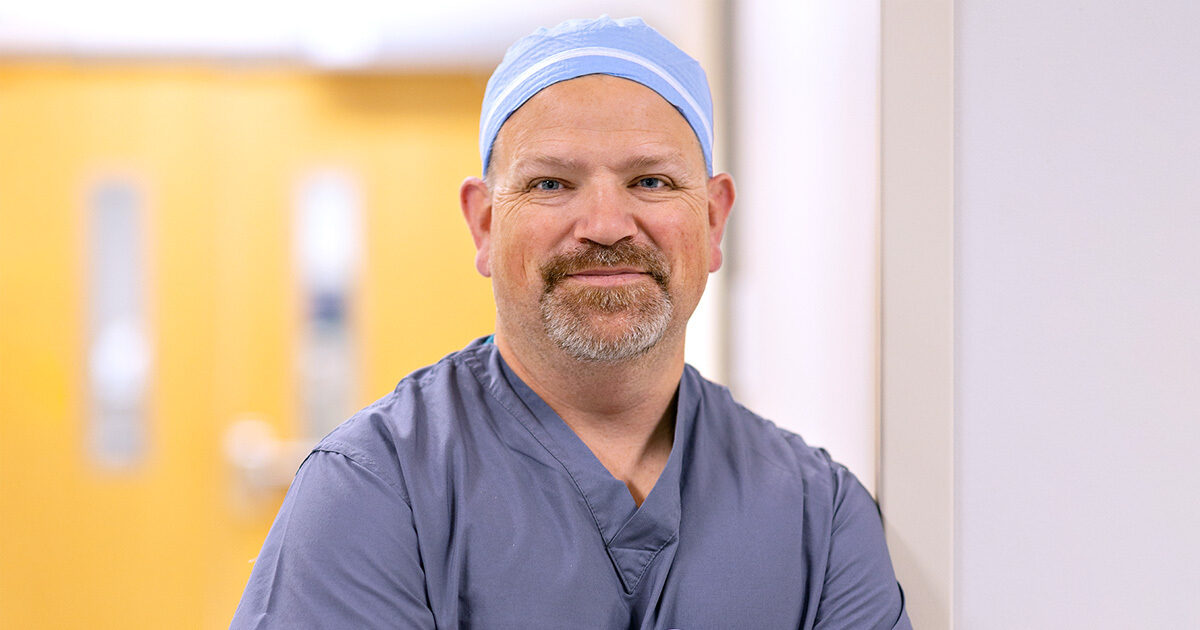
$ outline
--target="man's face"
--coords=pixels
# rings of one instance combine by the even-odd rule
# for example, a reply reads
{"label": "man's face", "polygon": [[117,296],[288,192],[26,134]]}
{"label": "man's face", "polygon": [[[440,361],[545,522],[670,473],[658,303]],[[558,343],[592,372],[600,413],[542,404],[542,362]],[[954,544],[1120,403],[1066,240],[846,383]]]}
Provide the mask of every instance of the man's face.
{"label": "man's face", "polygon": [[499,131],[489,167],[490,207],[482,240],[475,224],[479,271],[493,278],[499,329],[508,334],[547,339],[577,359],[600,361],[629,359],[645,352],[667,336],[682,344],[684,328],[702,293],[709,273],[720,266],[719,239],[730,204],[709,199],[713,183],[732,202],[732,187],[726,175],[709,180],[699,143],[685,119],[657,93],[635,82],[605,75],[591,75],[552,85],[534,96],[513,114]]}

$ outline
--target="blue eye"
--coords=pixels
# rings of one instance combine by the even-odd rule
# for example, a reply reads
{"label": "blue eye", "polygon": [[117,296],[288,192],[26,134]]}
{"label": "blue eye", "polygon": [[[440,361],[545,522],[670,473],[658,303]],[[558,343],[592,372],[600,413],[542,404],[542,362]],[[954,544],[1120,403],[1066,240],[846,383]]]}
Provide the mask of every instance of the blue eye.
{"label": "blue eye", "polygon": [[562,187],[562,183],[556,180],[544,179],[536,182],[534,186],[536,189],[544,191],[551,191],[560,190]]}
{"label": "blue eye", "polygon": [[645,177],[637,181],[637,186],[645,188],[649,188],[653,189],[658,188],[662,188],[666,186],[666,182],[660,178],[656,177]]}

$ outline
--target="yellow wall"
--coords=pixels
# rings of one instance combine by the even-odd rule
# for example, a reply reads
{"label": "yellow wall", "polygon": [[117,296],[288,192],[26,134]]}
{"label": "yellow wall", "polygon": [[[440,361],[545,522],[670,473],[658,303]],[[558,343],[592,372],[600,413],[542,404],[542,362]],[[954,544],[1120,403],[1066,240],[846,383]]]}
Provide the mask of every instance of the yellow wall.
{"label": "yellow wall", "polygon": [[[457,208],[457,185],[479,169],[475,138],[484,78],[317,74],[298,70],[159,64],[26,63],[0,65],[0,628],[226,628],[281,494],[253,504],[240,501],[220,444],[225,429],[238,414],[260,414],[287,437],[298,431],[295,357],[301,303],[292,261],[292,204],[298,178],[315,167],[338,167],[361,181],[367,247],[363,277],[354,311],[360,360],[359,405],[386,394],[403,375],[492,330],[490,286],[472,269],[473,249]],[[111,174],[135,179],[146,201],[147,293],[154,361],[146,458],[130,470],[104,470],[91,461],[86,446],[86,230],[84,203],[89,183]]]}

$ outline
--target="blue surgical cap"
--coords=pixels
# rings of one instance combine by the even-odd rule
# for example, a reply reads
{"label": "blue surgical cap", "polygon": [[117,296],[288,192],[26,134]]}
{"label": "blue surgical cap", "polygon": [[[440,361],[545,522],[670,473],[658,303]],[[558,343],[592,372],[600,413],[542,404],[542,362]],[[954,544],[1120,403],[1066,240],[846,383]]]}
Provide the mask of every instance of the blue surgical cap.
{"label": "blue surgical cap", "polygon": [[508,117],[539,91],[555,83],[591,74],[606,74],[634,81],[654,90],[677,109],[690,125],[700,142],[708,174],[712,176],[712,102],[705,73],[699,63],[637,17],[614,20],[603,16],[597,19],[569,20],[549,29],[542,28],[519,40],[510,47],[488,82],[481,113],[479,142],[483,171],[486,175],[494,142],[501,127]]}

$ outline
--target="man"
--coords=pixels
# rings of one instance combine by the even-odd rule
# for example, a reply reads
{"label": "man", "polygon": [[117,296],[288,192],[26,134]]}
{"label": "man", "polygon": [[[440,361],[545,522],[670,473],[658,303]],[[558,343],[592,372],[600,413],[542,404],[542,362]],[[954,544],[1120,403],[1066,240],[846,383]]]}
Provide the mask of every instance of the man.
{"label": "man", "polygon": [[701,67],[641,21],[599,18],[540,30],[512,46],[489,83],[482,111],[480,147],[485,178],[464,181],[459,199],[477,249],[476,267],[492,280],[497,309],[495,333],[404,379],[393,391],[324,438],[302,466],[257,560],[233,627],[590,628],[909,628],[903,600],[888,558],[877,508],[861,485],[823,452],[750,413],[684,363],[685,327],[711,273],[721,265],[720,239],[735,195],[730,175],[712,173],[711,99]]}

